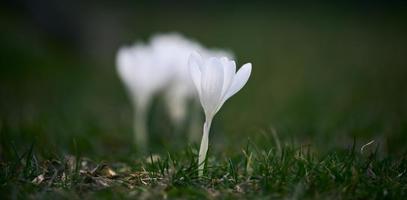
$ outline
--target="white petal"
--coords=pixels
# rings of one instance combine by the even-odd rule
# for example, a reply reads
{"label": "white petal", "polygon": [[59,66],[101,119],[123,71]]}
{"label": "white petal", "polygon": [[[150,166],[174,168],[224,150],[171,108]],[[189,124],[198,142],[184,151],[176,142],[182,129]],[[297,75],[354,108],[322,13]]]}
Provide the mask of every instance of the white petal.
{"label": "white petal", "polygon": [[224,71],[221,63],[219,59],[215,58],[211,58],[207,61],[206,61],[202,69],[201,82],[201,94],[200,98],[202,106],[204,107],[205,113],[208,117],[212,117],[216,114],[216,110],[218,106],[221,102],[223,84],[224,80]]}
{"label": "white petal", "polygon": [[131,53],[131,49],[126,47],[123,47],[119,49],[119,50],[116,57],[116,62],[118,73],[120,77],[126,86],[131,88],[133,84],[133,77],[132,75],[134,71],[134,64],[133,58]]}
{"label": "white petal", "polygon": [[225,57],[222,57],[221,60],[222,66],[223,64],[224,74],[224,79],[222,91],[222,97],[224,97],[225,96],[233,81],[236,71],[236,65],[234,61],[229,60]]}
{"label": "white petal", "polygon": [[241,90],[248,80],[250,76],[252,68],[252,67],[251,63],[246,63],[248,64],[243,65],[238,71],[235,76],[232,84],[226,94],[224,98],[223,97],[223,102],[224,102],[239,91],[240,90]]}
{"label": "white petal", "polygon": [[200,97],[201,93],[201,75],[202,73],[200,69],[203,61],[202,62],[202,58],[198,53],[194,52],[189,56],[188,65],[189,65],[189,69],[192,80],[193,81],[199,95]]}
{"label": "white petal", "polygon": [[202,71],[202,68],[204,64],[204,61],[202,57],[198,52],[194,51],[190,54],[188,62],[188,64],[192,64],[193,63],[197,65],[198,67],[199,65],[199,70]]}

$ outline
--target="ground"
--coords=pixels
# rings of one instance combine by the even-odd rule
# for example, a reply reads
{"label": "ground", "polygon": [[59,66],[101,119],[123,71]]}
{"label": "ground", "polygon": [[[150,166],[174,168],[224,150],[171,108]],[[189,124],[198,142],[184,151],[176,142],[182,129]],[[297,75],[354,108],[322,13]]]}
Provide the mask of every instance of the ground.
{"label": "ground", "polygon": [[26,199],[43,199],[68,198],[72,199],[93,198],[112,198],[171,199],[175,198],[188,199],[240,199],[255,198],[324,199],[404,199],[407,194],[407,160],[405,156],[401,159],[389,158],[379,158],[374,146],[367,144],[360,149],[353,145],[348,150],[331,152],[323,155],[313,152],[312,148],[308,146],[293,147],[289,145],[279,148],[261,149],[249,142],[247,146],[232,157],[222,156],[221,154],[209,156],[204,176],[198,177],[196,161],[196,149],[191,147],[177,154],[152,155],[126,162],[104,161],[94,161],[88,158],[69,155],[59,159],[41,160],[35,155],[32,147],[22,155],[15,155],[15,159],[2,164],[1,178],[2,188],[1,192],[9,198]]}

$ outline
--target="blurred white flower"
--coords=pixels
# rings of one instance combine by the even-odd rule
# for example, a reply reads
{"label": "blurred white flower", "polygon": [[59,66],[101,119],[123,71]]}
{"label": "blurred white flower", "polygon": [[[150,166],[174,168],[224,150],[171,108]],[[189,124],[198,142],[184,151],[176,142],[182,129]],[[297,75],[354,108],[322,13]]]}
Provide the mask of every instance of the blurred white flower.
{"label": "blurred white flower", "polygon": [[247,82],[250,76],[252,67],[251,63],[244,64],[236,74],[236,65],[234,61],[224,57],[219,58],[215,57],[212,57],[208,59],[203,59],[198,53],[194,52],[189,58],[189,67],[191,76],[198,93],[201,104],[204,110],[206,119],[205,121],[199,154],[198,162],[199,168],[199,175],[201,176],[203,172],[208,146],[209,133],[212,120],[215,115],[226,101],[228,99],[239,91]]}
{"label": "blurred white flower", "polygon": [[203,49],[203,47],[198,43],[188,39],[179,34],[173,33],[171,34],[160,34],[153,37],[151,41],[151,45],[155,53],[157,65],[158,64],[165,67],[169,74],[171,72],[171,82],[167,87],[164,95],[170,117],[177,126],[181,125],[186,118],[188,101],[196,98],[196,92],[189,75],[187,63],[188,63],[188,57],[191,52]]}
{"label": "blurred white flower", "polygon": [[116,63],[119,76],[126,87],[131,98],[135,109],[134,126],[135,143],[141,151],[145,150],[147,143],[147,138],[146,117],[148,108],[152,98],[156,94],[166,86],[170,80],[170,75],[162,65],[157,65],[155,60],[156,60],[154,53],[151,47],[140,44],[136,44],[133,46],[120,48],[117,54]]}

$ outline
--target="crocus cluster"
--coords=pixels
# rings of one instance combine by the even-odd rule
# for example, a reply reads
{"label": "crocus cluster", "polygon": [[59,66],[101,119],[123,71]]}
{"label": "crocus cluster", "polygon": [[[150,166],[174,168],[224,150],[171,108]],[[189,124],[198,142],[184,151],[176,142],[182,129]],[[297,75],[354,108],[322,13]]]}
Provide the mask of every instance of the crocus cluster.
{"label": "crocus cluster", "polygon": [[[138,42],[131,46],[127,46],[120,48],[117,54],[116,62],[118,73],[128,92],[134,106],[134,138],[135,144],[140,151],[145,151],[148,143],[148,131],[146,119],[152,99],[156,95],[160,93],[164,93],[164,99],[167,106],[169,115],[176,126],[182,125],[185,121],[188,105],[188,101],[198,101],[197,93],[188,70],[188,58],[192,51],[200,52],[204,58],[225,56],[231,58],[232,54],[222,50],[212,50],[205,48],[197,42],[186,38],[179,34],[173,33],[168,34],[161,34],[153,36],[147,44]],[[191,138],[196,138],[194,135],[197,131],[191,131]]]}
{"label": "crocus cluster", "polygon": [[187,39],[178,34],[166,34],[164,35],[157,35],[152,38],[149,44],[136,43],[135,45],[128,47],[122,47],[117,54],[117,66],[120,77],[126,86],[129,93],[134,104],[135,112],[134,122],[135,142],[139,150],[145,150],[147,146],[147,139],[146,116],[152,97],[161,91],[165,92],[164,98],[171,116],[175,124],[181,124],[186,116],[186,107],[188,99],[199,99],[205,114],[205,120],[198,159],[198,164],[199,176],[202,176],[208,148],[209,140],[209,134],[213,118],[227,100],[243,88],[250,76],[252,68],[251,63],[244,64],[237,72],[235,61],[231,60],[231,55],[221,50],[209,50],[203,47],[198,43]]}

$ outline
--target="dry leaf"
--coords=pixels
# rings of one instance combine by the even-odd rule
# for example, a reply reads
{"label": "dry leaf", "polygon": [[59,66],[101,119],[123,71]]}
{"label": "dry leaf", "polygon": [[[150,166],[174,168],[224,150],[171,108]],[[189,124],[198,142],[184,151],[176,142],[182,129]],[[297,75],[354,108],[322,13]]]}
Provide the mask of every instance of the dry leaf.
{"label": "dry leaf", "polygon": [[44,180],[45,178],[43,174],[42,174],[38,176],[32,180],[32,183],[36,185],[37,185],[41,184]]}

